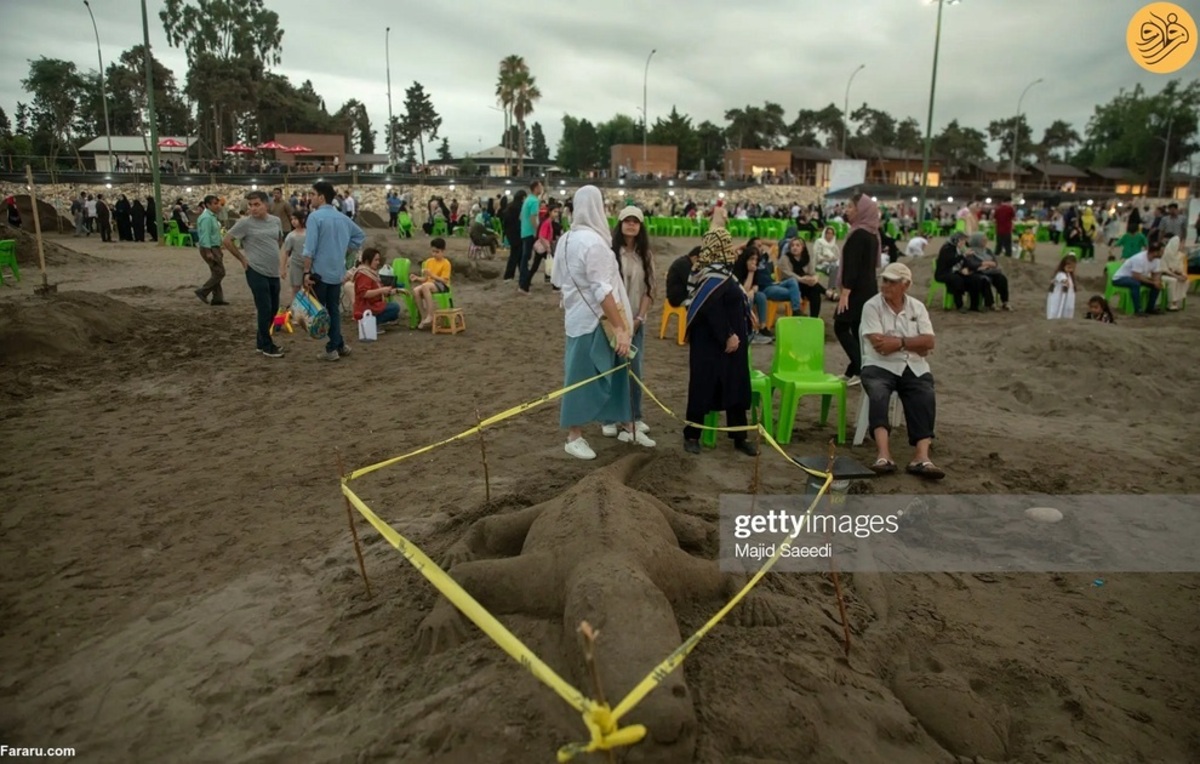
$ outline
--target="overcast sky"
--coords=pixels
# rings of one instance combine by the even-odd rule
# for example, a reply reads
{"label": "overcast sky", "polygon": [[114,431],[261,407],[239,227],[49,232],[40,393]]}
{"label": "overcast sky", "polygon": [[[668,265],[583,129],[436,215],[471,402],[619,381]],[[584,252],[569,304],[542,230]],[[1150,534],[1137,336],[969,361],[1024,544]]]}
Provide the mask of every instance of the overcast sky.
{"label": "overcast sky", "polygon": [[[297,85],[310,78],[332,112],[351,96],[365,102],[377,132],[386,125],[385,28],[390,24],[393,111],[401,114],[404,88],[419,80],[431,95],[455,156],[497,144],[503,131],[502,115],[492,110],[498,61],[513,52],[526,58],[543,96],[530,120],[542,123],[553,153],[564,113],[601,122],[620,112],[639,119],[645,62],[651,49],[657,49],[649,68],[648,105],[651,122],[677,106],[681,112],[722,125],[725,109],[772,100],[783,105],[789,123],[800,109],[842,103],[847,80],[859,63],[867,65],[852,82],[851,110],[864,101],[899,118],[912,116],[925,126],[937,9],[932,0],[692,0],[685,2],[609,0],[603,4],[541,0],[514,3],[471,0],[453,6],[391,0],[267,0],[266,5],[279,13],[284,31],[280,72]],[[1141,0],[967,0],[944,8],[934,133],[953,118],[985,131],[988,121],[1014,115],[1022,89],[1040,76],[1046,79],[1027,94],[1023,107],[1037,139],[1053,119],[1066,119],[1081,133],[1095,107],[1138,82],[1155,92],[1171,77],[1200,78],[1200,54],[1175,75],[1154,75],[1139,68],[1126,52],[1125,29]],[[0,16],[6,33],[0,51],[0,105],[12,116],[30,60],[42,55],[74,61],[84,71],[97,69],[92,25],[82,0],[0,0]],[[143,38],[138,0],[92,0],[105,66]],[[157,15],[162,0],[149,0],[151,44],[155,54],[183,80],[187,69],[182,51],[168,47]]]}

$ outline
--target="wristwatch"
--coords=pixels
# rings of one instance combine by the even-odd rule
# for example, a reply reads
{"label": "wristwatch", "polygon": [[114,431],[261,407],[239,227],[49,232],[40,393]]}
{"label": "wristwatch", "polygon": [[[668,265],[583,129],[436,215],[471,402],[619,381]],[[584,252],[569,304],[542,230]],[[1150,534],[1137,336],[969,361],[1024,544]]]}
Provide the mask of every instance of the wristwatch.
{"label": "wristwatch", "polygon": [[906,339],[903,337],[901,337],[901,343],[900,347],[902,350],[906,350]]}

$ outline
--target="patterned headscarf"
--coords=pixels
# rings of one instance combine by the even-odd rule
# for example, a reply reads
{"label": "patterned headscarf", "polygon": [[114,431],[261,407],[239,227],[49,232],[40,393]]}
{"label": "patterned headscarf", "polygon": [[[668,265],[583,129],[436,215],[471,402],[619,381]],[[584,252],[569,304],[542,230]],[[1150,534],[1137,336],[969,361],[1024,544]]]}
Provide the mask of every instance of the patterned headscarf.
{"label": "patterned headscarf", "polygon": [[728,266],[736,260],[737,254],[730,234],[726,229],[719,228],[708,231],[702,240],[699,262],[701,266],[723,265]]}
{"label": "patterned headscarf", "polygon": [[882,251],[882,242],[880,238],[881,216],[877,203],[873,201],[871,197],[864,193],[860,196],[855,208],[854,222],[849,232],[848,237],[856,230],[864,230],[873,235],[879,243]]}

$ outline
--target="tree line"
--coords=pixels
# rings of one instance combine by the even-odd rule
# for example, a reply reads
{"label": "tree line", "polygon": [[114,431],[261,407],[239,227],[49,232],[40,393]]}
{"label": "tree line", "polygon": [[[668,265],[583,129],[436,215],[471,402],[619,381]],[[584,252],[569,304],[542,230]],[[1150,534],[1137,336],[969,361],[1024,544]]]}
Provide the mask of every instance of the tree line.
{"label": "tree line", "polygon": [[[277,13],[265,8],[262,0],[168,0],[159,15],[169,44],[184,51],[188,66],[183,82],[151,55],[158,134],[198,137],[200,156],[220,157],[224,146],[239,140],[254,145],[282,133],[342,133],[350,151],[367,154],[393,151],[406,164],[427,164],[427,148],[435,145],[439,160],[454,159],[431,95],[418,81],[404,90],[403,109],[379,135],[362,102],[351,97],[332,112],[309,80],[297,86],[270,67],[279,65],[284,32]],[[931,150],[945,162],[944,174],[953,175],[973,163],[989,160],[988,141],[998,144],[997,161],[1016,161],[1061,162],[1088,167],[1118,167],[1148,179],[1156,177],[1165,155],[1176,162],[1197,152],[1200,81],[1171,80],[1156,94],[1139,85],[1098,106],[1082,132],[1061,119],[1053,121],[1036,140],[1025,116],[994,119],[983,130],[952,120],[934,135]],[[680,169],[720,169],[726,149],[770,149],[793,147],[845,148],[854,157],[918,156],[924,148],[922,125],[912,116],[900,118],[864,103],[846,114],[836,105],[799,109],[791,122],[782,104],[769,102],[726,110],[721,125],[680,113],[675,106],[648,129],[650,144],[677,146]],[[99,73],[79,70],[72,62],[43,57],[32,62],[21,84],[30,99],[18,103],[13,120],[0,108],[0,156],[48,156],[51,165],[82,166],[77,146],[105,131]],[[562,135],[553,158],[540,123],[529,121],[542,94],[524,58],[511,54],[499,62],[494,94],[506,122],[499,144],[511,151],[515,171],[523,176],[525,156],[542,165],[552,161],[571,175],[609,167],[612,145],[642,143],[642,122],[622,113],[600,123],[567,113],[562,116]],[[144,47],[136,44],[104,69],[111,130],[114,135],[144,135],[148,130]],[[474,171],[468,160],[460,170]]]}

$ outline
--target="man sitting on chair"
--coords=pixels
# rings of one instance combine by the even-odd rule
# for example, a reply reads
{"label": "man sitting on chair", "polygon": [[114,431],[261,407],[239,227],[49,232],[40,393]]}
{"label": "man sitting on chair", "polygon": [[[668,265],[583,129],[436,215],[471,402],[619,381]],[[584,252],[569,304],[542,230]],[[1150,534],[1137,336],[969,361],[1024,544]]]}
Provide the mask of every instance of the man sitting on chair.
{"label": "man sitting on chair", "polygon": [[892,474],[897,467],[891,456],[889,441],[890,425],[888,413],[892,392],[898,393],[905,414],[910,443],[915,449],[913,458],[906,468],[910,474],[929,479],[942,479],[946,474],[929,460],[929,449],[934,434],[935,414],[934,380],[926,357],[935,347],[935,338],[929,315],[924,305],[907,294],[912,282],[911,270],[903,264],[893,263],[884,268],[881,275],[881,292],[864,303],[860,329],[863,345],[861,383],[869,403],[868,428],[878,448],[878,458],[870,468],[878,474]]}

